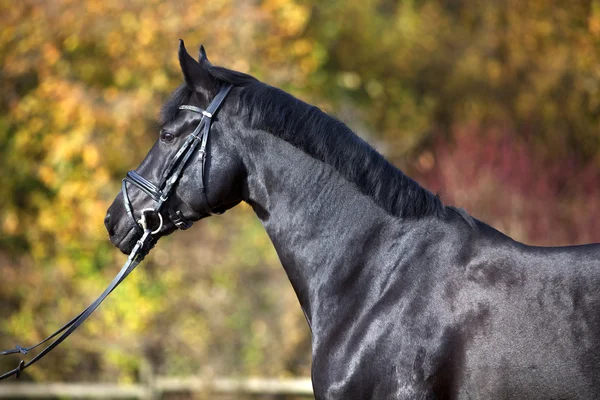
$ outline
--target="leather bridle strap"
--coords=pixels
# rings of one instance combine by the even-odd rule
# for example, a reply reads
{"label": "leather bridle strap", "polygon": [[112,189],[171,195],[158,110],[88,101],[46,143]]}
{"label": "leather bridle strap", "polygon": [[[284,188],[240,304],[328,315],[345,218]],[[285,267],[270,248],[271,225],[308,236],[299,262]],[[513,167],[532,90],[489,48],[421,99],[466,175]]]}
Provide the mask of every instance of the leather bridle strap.
{"label": "leather bridle strap", "polygon": [[130,203],[128,194],[127,189],[126,181],[125,178],[122,182],[122,192],[124,200],[123,202],[127,213],[130,218],[134,221],[134,225],[136,229],[138,232],[142,231],[141,227],[140,227],[135,218],[132,207]]}
{"label": "leather bridle strap", "polygon": [[35,345],[27,348],[24,348],[17,345],[14,349],[0,352],[0,356],[5,355],[19,353],[25,355],[30,351],[49,341],[62,332],[60,336],[27,363],[22,359],[16,368],[7,372],[0,376],[0,381],[14,375],[18,378],[22,371],[34,364],[42,358],[62,342],[76,330],[96,309],[115,288],[129,275],[144,258],[154,245],[155,243],[151,235],[151,230],[146,226],[145,217],[143,213],[141,222],[144,227],[144,233],[132,250],[126,262],[120,271],[100,296],[82,312],[54,333]]}
{"label": "leather bridle strap", "polygon": [[[231,89],[232,85],[224,85],[205,110],[191,105],[183,105],[178,108],[198,113],[203,116],[194,131],[189,135],[168,166],[158,187],[143,177],[135,171],[129,171],[123,181],[122,190],[126,210],[131,219],[135,221],[135,217],[127,191],[127,183],[131,183],[141,190],[156,202],[155,212],[159,213],[163,206],[168,200],[176,183],[180,178],[189,160],[199,146],[201,175],[200,188],[205,200],[204,207],[206,212],[212,215],[221,214],[212,210],[209,204],[204,181],[207,144],[213,117],[220,108]],[[193,223],[185,219],[180,211],[167,207],[168,216],[178,229],[188,229]]]}

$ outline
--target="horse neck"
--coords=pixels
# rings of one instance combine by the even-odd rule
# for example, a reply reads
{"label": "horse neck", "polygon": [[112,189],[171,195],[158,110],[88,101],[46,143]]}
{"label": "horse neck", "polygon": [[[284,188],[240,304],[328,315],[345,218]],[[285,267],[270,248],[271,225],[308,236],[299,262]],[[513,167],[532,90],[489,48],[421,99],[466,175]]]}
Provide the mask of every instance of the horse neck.
{"label": "horse neck", "polygon": [[316,159],[281,139],[267,133],[256,133],[250,137],[245,138],[243,161],[247,170],[247,201],[253,208],[271,239],[309,321],[320,291],[324,282],[334,282],[342,269],[348,270],[348,263],[360,262],[366,245],[371,244],[369,237],[377,237],[394,218],[390,216],[330,166]]}

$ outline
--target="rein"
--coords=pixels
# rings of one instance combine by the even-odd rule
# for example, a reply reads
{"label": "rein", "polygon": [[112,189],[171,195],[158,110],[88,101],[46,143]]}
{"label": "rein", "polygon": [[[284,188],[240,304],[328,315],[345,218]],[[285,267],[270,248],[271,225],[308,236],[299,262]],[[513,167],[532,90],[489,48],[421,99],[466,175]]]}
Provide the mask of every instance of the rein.
{"label": "rein", "polygon": [[[14,375],[17,379],[24,370],[37,362],[67,338],[91,315],[106,298],[137,266],[153,248],[157,241],[154,236],[160,232],[163,226],[163,219],[161,210],[168,200],[188,161],[195,152],[199,145],[201,168],[201,190],[205,199],[205,209],[208,214],[214,215],[221,214],[213,211],[208,203],[204,179],[207,143],[213,117],[221,106],[231,89],[232,85],[225,85],[218,93],[206,110],[190,105],[184,105],[178,108],[202,114],[202,118],[195,130],[190,134],[167,168],[158,187],[134,171],[129,171],[122,184],[124,203],[127,213],[134,222],[134,226],[142,234],[119,272],[100,296],[83,311],[55,332],[32,347],[22,347],[18,345],[13,349],[0,352],[0,356],[19,353],[23,355],[49,341],[61,333],[58,338],[52,342],[28,362],[21,360],[17,367],[1,375],[0,381]],[[140,219],[136,220],[131,202],[128,196],[127,182],[139,188],[156,202],[155,208],[147,208],[142,210]],[[174,223],[176,227],[183,230],[191,227],[192,222],[184,218],[181,212],[167,206],[168,217]],[[151,229],[148,225],[148,217],[151,213],[159,217],[159,226],[155,229]]]}
{"label": "rein", "polygon": [[28,362],[21,360],[16,368],[7,372],[0,376],[0,381],[14,375],[19,378],[21,372],[38,361],[62,342],[86,320],[104,300],[133,270],[144,258],[153,246],[155,242],[151,235],[152,231],[147,227],[146,220],[146,213],[143,213],[139,223],[143,226],[144,234],[137,242],[123,267],[104,291],[98,298],[83,311],[54,333],[35,345],[30,347],[24,348],[18,345],[13,349],[0,352],[0,356],[19,353],[23,355],[49,341],[62,332],[60,336],[32,359]]}

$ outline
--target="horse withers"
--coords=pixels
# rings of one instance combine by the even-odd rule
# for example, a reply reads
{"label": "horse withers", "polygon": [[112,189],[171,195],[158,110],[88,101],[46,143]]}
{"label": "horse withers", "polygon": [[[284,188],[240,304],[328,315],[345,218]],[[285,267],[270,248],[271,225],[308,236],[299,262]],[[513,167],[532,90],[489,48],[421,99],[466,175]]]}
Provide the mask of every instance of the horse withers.
{"label": "horse withers", "polygon": [[143,210],[153,210],[155,240],[214,213],[221,213],[243,201],[250,204],[266,230],[291,281],[312,332],[314,392],[316,399],[600,399],[600,244],[565,247],[532,247],[515,241],[459,209],[444,205],[438,198],[398,170],[338,120],[284,92],[260,82],[251,76],[212,65],[201,47],[199,62],[189,55],[181,41],[178,56],[185,81],[162,108],[160,137],[136,171],[132,172],[110,209],[105,220],[111,241],[125,253],[130,252],[141,235],[137,222]]}

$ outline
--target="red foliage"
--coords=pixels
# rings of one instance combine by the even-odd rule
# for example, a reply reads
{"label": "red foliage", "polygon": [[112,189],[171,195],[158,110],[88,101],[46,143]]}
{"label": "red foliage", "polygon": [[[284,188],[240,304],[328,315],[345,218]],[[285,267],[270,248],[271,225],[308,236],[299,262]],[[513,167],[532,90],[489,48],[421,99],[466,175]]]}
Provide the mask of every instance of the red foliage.
{"label": "red foliage", "polygon": [[552,157],[507,129],[498,128],[483,130],[477,125],[454,128],[453,141],[438,139],[431,149],[434,155],[421,156],[415,166],[418,172],[415,176],[427,187],[441,192],[445,202],[464,208],[473,215],[518,240],[537,245],[561,245],[600,242],[600,231],[597,227],[600,210],[600,168],[592,161],[587,162],[575,156]]}

